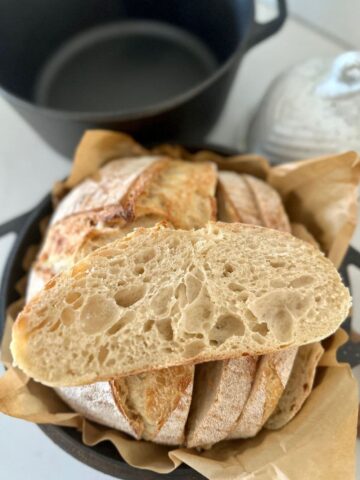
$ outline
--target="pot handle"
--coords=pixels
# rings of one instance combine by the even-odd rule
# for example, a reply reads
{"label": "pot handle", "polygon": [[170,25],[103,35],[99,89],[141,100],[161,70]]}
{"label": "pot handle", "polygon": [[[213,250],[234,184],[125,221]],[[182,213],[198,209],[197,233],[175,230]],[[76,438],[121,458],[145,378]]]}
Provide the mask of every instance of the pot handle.
{"label": "pot handle", "polygon": [[0,238],[5,235],[9,233],[12,233],[19,234],[27,220],[31,214],[32,210],[29,211],[24,213],[2,224],[0,224]]}
{"label": "pot handle", "polygon": [[[338,356],[339,360],[347,362],[353,367],[354,367],[360,364],[360,358],[359,354],[360,344],[359,315],[358,308],[355,304],[349,318],[345,323],[345,328],[349,335],[348,341],[339,349]],[[352,291],[352,295],[355,297],[357,293],[356,288],[356,282],[353,286],[350,281],[350,277],[348,271],[348,266],[353,265],[360,268],[360,252],[356,249],[350,246],[347,252],[340,268],[340,273],[345,283]]]}
{"label": "pot handle", "polygon": [[286,0],[277,0],[278,9],[278,13],[277,17],[270,21],[266,23],[259,23],[253,18],[253,23],[248,40],[248,46],[249,48],[255,45],[278,31],[281,27],[286,19],[287,13]]}

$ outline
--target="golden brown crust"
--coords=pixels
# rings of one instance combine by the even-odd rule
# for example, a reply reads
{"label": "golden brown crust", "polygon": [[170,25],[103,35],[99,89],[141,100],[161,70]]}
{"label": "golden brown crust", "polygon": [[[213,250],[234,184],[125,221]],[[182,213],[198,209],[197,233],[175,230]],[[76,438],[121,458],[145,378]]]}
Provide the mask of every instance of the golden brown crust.
{"label": "golden brown crust", "polygon": [[241,175],[234,172],[219,172],[219,179],[218,197],[219,209],[219,220],[230,222],[238,222],[272,228],[290,233],[290,225],[280,197],[274,189],[264,182],[250,175],[244,174]]}
{"label": "golden brown crust", "polygon": [[[56,274],[64,270],[95,249],[125,235],[135,228],[153,226],[158,222],[167,221],[177,228],[187,229],[201,227],[209,220],[215,220],[216,216],[215,190],[217,178],[216,169],[211,163],[194,164],[163,158],[157,158],[145,168],[131,170],[141,172],[128,186],[128,191],[122,190],[124,197],[116,196],[117,182],[108,178],[109,172],[116,176],[117,169],[107,165],[107,175],[99,173],[102,191],[95,203],[91,203],[88,192],[78,196],[76,210],[99,204],[100,198],[105,202],[106,192],[112,199],[118,198],[119,204],[107,204],[92,210],[82,211],[68,215],[52,224],[49,229],[43,246],[33,268],[33,280],[38,284],[30,290],[31,296]],[[123,171],[127,171],[122,162],[116,162],[121,172],[118,176],[118,182],[125,181]],[[76,188],[83,189],[83,183]],[[68,201],[67,213],[71,207]],[[186,208],[187,214],[183,215]]]}
{"label": "golden brown crust", "polygon": [[162,157],[146,156],[137,159],[131,158],[127,158],[110,162],[90,177],[87,178],[73,189],[62,200],[55,211],[52,220],[52,224],[72,214],[91,211],[101,209],[113,205],[117,206],[121,204],[122,200],[138,177],[142,175],[149,168],[155,163],[167,160]]}
{"label": "golden brown crust", "polygon": [[318,363],[324,351],[320,343],[315,343],[302,346],[298,349],[298,353],[296,357],[289,381],[283,394],[276,406],[275,410],[264,426],[269,429],[279,429],[285,425],[295,416],[311,393]]}
{"label": "golden brown crust", "polygon": [[228,438],[232,439],[239,438],[247,438],[256,435],[273,412],[285,388],[291,372],[297,350],[297,348],[290,348],[290,349],[262,356],[259,362],[254,381],[249,397],[241,414],[233,429],[230,433]]}
{"label": "golden brown crust", "polygon": [[[111,383],[113,394],[117,405],[137,433],[147,440],[155,440],[162,443],[163,431],[165,425],[169,422],[172,424],[167,426],[166,439],[168,443],[179,444],[183,442],[184,429],[183,428],[190,405],[191,390],[187,403],[181,402],[190,385],[192,390],[192,385],[194,373],[194,366],[179,366],[169,369],[164,369],[144,374],[114,379]],[[177,412],[176,417],[171,420],[173,413]]]}
{"label": "golden brown crust", "polygon": [[152,214],[165,219],[177,228],[189,229],[202,227],[207,221],[216,219],[215,189],[217,180],[217,174],[215,166],[211,163],[193,164],[188,162],[173,160],[169,160],[153,165],[147,172],[152,180],[145,181],[141,175],[123,202],[124,210],[135,217]]}

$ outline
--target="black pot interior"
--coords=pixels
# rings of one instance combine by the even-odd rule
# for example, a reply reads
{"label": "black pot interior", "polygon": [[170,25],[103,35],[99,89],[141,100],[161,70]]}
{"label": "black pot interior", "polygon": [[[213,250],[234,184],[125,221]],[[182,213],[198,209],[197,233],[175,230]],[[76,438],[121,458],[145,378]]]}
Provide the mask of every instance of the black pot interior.
{"label": "black pot interior", "polygon": [[95,0],[29,0],[21,3],[11,0],[0,0],[0,85],[10,93],[25,100],[59,110],[83,112],[88,111],[134,111],[143,106],[153,106],[188,91],[208,78],[231,57],[238,48],[252,22],[253,4],[252,0]]}

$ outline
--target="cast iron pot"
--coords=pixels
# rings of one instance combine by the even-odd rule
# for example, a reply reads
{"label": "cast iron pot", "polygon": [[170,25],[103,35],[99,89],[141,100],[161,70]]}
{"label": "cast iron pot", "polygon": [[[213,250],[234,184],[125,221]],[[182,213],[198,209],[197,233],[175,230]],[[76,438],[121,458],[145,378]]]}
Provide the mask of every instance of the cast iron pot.
{"label": "cast iron pot", "polygon": [[[206,478],[185,465],[181,465],[173,473],[161,475],[149,471],[137,469],[130,466],[122,460],[115,448],[110,442],[103,442],[96,446],[92,447],[85,446],[81,440],[81,434],[74,429],[49,425],[39,425],[40,429],[55,443],[71,455],[85,464],[105,473],[124,480],[155,480],[178,479],[197,480]],[[6,263],[0,291],[0,339],[4,327],[7,307],[19,297],[14,285],[25,275],[22,265],[23,258],[29,246],[39,244],[41,240],[39,225],[40,220],[52,213],[51,195],[49,194],[32,210],[0,226],[0,237],[10,232],[16,232],[17,238]],[[339,360],[349,362],[353,367],[360,363],[359,352],[359,344],[348,341],[338,352]],[[344,260],[340,271],[346,284],[349,285],[349,278],[347,272],[347,267],[352,264],[360,268],[360,253],[354,249],[350,247]],[[189,151],[210,150],[225,156],[239,153],[227,148],[211,145],[203,145],[199,147],[187,147]],[[343,325],[348,332],[350,328],[350,318]]]}
{"label": "cast iron pot", "polygon": [[286,17],[285,0],[278,0],[278,16],[268,23],[258,24],[254,17],[254,0],[26,0],[0,0],[0,93],[37,132],[49,144],[58,151],[70,157],[84,130],[91,128],[105,128],[124,131],[135,135],[141,141],[151,141],[175,139],[184,143],[199,142],[212,127],[224,105],[231,83],[243,56],[249,48],[273,34],[280,28]]}

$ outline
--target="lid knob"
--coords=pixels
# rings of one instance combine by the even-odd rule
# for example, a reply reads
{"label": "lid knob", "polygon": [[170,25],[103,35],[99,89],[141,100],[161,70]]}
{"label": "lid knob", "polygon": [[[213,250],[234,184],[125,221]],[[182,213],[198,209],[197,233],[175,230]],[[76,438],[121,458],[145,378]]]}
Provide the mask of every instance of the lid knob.
{"label": "lid knob", "polygon": [[322,97],[329,98],[336,98],[351,95],[360,92],[360,52],[356,51],[351,51],[342,54],[334,60],[330,73],[324,81],[317,86],[316,93]]}

